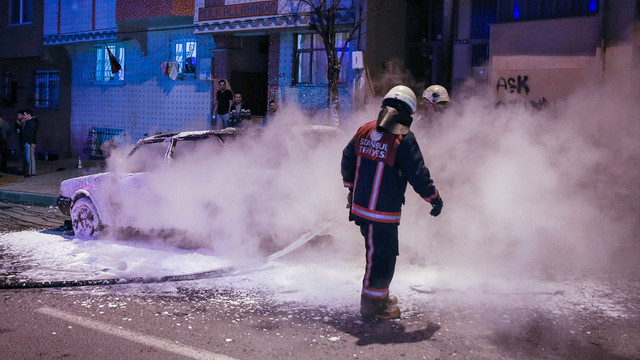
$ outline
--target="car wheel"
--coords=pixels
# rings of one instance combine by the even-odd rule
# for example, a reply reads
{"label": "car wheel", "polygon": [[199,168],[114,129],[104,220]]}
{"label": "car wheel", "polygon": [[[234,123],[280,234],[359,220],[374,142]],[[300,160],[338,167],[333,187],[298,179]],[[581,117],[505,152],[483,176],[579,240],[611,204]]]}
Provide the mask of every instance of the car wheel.
{"label": "car wheel", "polygon": [[72,226],[75,236],[82,239],[95,239],[101,227],[98,213],[91,199],[84,197],[77,200],[73,205],[71,209],[71,216]]}

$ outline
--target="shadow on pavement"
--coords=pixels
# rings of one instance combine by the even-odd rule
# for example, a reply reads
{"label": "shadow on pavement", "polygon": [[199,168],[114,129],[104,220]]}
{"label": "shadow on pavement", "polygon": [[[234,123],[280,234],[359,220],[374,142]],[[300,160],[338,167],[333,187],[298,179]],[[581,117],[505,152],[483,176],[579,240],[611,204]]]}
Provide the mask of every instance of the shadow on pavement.
{"label": "shadow on pavement", "polygon": [[422,329],[407,332],[405,326],[401,321],[395,320],[379,320],[363,321],[359,315],[347,315],[328,323],[337,329],[358,338],[355,345],[364,346],[375,344],[391,344],[414,343],[429,340],[441,327],[434,323],[428,322],[426,327]]}

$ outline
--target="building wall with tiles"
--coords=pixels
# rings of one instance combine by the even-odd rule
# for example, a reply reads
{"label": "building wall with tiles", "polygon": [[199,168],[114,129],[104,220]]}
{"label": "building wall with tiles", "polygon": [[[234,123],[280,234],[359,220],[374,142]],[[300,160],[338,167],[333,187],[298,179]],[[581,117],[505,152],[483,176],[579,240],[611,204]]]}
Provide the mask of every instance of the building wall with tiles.
{"label": "building wall with tiles", "polygon": [[[147,33],[147,49],[146,56],[136,41],[125,41],[124,85],[111,85],[95,84],[89,75],[94,67],[91,43],[67,45],[72,59],[74,70],[72,97],[73,112],[71,117],[72,147],[75,153],[80,153],[84,147],[90,128],[95,127],[123,129],[131,142],[145,136],[162,132],[169,132],[185,130],[208,129],[211,106],[210,99],[211,81],[188,77],[173,80],[162,73],[162,62],[171,60],[171,41],[196,38],[189,29],[165,31],[151,31]],[[210,57],[213,42],[210,36],[197,37],[197,58]]]}
{"label": "building wall with tiles", "polygon": [[[295,75],[295,54],[296,52],[295,43],[296,32],[281,32],[280,37],[279,80],[279,95],[282,100],[283,104],[296,105],[301,109],[311,116],[319,114],[318,118],[322,119],[327,110],[328,85],[324,84],[314,85],[298,84],[294,84],[293,79]],[[349,79],[346,84],[339,86],[340,114],[343,118],[352,112],[352,98],[350,85],[353,71],[349,70]],[[350,57],[350,53],[344,55]],[[330,119],[324,119],[328,122]]]}

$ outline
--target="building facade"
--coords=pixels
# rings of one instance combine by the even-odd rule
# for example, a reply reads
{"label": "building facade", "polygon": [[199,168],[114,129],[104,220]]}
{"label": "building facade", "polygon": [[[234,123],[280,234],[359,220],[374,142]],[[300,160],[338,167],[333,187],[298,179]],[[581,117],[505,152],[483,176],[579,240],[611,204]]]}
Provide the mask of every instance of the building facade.
{"label": "building facade", "polygon": [[[297,105],[308,113],[322,112],[327,106],[326,60],[321,41],[309,28],[310,16],[307,8],[294,1],[256,1],[172,0],[160,2],[137,0],[44,0],[43,46],[49,51],[66,53],[70,60],[71,76],[71,113],[69,118],[70,142],[73,154],[81,154],[85,148],[92,128],[127,134],[133,140],[153,133],[209,128],[218,80],[226,79],[234,92],[241,92],[253,115],[263,116],[270,100]],[[350,67],[352,46],[343,42],[338,48],[347,48],[339,85],[342,113],[351,112],[351,85],[354,72]],[[354,24],[354,1],[347,1],[347,6],[337,13],[338,38]]]}
{"label": "building facade", "polygon": [[[270,100],[299,107],[320,123],[331,123],[327,116],[327,60],[322,39],[310,25],[316,20],[304,2],[292,0],[174,0],[156,1],[134,0],[8,0],[7,16],[1,17],[0,90],[0,111],[10,120],[18,108],[32,107],[43,120],[38,148],[57,152],[62,156],[78,156],[85,150],[92,128],[127,134],[132,140],[159,132],[210,128],[218,79],[226,79],[234,92],[241,92],[254,116],[263,116]],[[386,1],[381,9],[374,0],[342,0],[335,17],[337,51],[345,50],[338,86],[341,113],[344,120],[368,101],[375,103],[390,87],[403,82],[419,93],[432,83],[446,86],[454,97],[469,79],[475,79],[475,87],[493,93],[499,101],[511,101],[514,97],[531,104],[567,97],[587,77],[597,72],[599,77],[638,94],[639,4],[634,0],[547,0],[412,0]],[[352,33],[351,42],[344,40]]]}
{"label": "building facade", "polygon": [[[43,1],[25,0],[0,1],[0,13],[6,14],[0,17],[0,111],[5,121],[13,126],[16,119],[16,112],[29,107],[40,120],[40,127],[37,137],[38,158],[45,158],[71,155],[69,142],[71,103],[71,61],[64,51],[48,51],[42,44],[44,17]],[[14,135],[8,139],[8,144],[13,150],[15,156],[19,157],[18,137]]]}
{"label": "building facade", "polygon": [[156,132],[175,131],[198,128],[204,128],[210,113],[210,83],[196,78],[195,69],[200,54],[213,46],[212,42],[202,41],[198,43],[193,33],[193,1],[176,0],[159,2],[102,0],[77,0],[69,1],[45,0],[44,46],[51,49],[63,49],[71,59],[72,77],[70,129],[70,143],[74,155],[80,155],[86,147],[90,132],[95,128],[124,133],[134,140]]}
{"label": "building facade", "polygon": [[373,15],[367,23],[365,58],[377,95],[382,94],[391,81],[408,83],[417,93],[431,84],[443,85],[455,96],[471,79],[476,90],[492,93],[498,101],[508,102],[513,101],[535,104],[562,99],[589,81],[598,80],[607,82],[620,91],[638,94],[640,59],[640,4],[634,0],[404,0],[394,1],[384,11]]}

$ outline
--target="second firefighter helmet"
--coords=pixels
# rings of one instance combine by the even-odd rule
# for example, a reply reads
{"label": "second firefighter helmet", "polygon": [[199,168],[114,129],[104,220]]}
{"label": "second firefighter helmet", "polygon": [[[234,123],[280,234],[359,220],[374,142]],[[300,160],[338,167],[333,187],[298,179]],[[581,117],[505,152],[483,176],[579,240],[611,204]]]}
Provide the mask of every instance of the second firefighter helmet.
{"label": "second firefighter helmet", "polygon": [[395,102],[397,106],[403,107],[409,114],[415,113],[417,101],[415,94],[409,87],[402,85],[397,85],[390,90],[385,96],[383,101],[383,105],[388,105],[395,107],[395,106],[389,103]]}
{"label": "second firefighter helmet", "polygon": [[423,99],[428,102],[434,105],[440,103],[445,104],[450,101],[449,95],[447,91],[443,86],[439,85],[432,85],[425,89],[422,95]]}

